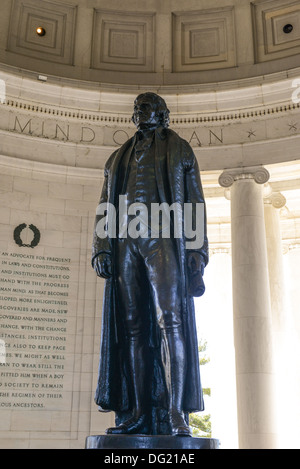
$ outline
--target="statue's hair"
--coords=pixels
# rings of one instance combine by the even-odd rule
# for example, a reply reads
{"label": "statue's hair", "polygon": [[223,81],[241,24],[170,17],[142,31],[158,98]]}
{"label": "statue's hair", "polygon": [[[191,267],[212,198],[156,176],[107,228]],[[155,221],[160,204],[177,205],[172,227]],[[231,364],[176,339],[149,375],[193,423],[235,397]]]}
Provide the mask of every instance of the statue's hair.
{"label": "statue's hair", "polygon": [[[159,117],[159,125],[165,128],[169,126],[170,121],[169,116],[170,112],[168,108],[164,99],[158,95],[154,93],[150,92],[146,92],[141,94],[135,99],[134,104],[141,98],[145,96],[149,97],[151,99],[153,106],[155,106],[156,115]],[[135,124],[134,114],[132,116],[132,120]]]}

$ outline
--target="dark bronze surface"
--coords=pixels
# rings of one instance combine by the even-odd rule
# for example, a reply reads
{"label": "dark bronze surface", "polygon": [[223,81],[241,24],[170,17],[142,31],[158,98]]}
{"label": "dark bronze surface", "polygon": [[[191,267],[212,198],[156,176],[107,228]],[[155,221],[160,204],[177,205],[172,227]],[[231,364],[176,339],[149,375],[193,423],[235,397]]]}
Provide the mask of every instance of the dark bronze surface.
{"label": "dark bronze surface", "polygon": [[[208,260],[208,248],[205,216],[201,228],[204,234],[203,246],[187,250],[185,237],[175,237],[176,219],[170,225],[170,233],[166,237],[163,224],[159,222],[155,236],[150,232],[151,218],[139,224],[140,236],[123,236],[123,213],[119,204],[120,196],[126,197],[127,207],[137,203],[149,209],[155,204],[167,203],[169,207],[176,202],[183,207],[185,203],[205,204],[197,161],[189,144],[168,128],[169,122],[169,111],[164,100],[154,93],[144,93],[135,100],[132,120],[137,127],[138,132],[108,159],[105,168],[105,179],[99,204],[107,203],[116,208],[117,222],[116,236],[98,237],[97,227],[103,215],[96,215],[92,257],[92,264],[98,276],[106,279],[102,320],[99,377],[95,400],[100,410],[116,412],[116,426],[107,430],[107,434],[120,435],[133,434],[158,435],[165,434],[189,436],[188,413],[204,409],[199,369],[198,352],[193,296],[201,296],[205,289],[202,277]],[[134,216],[128,215],[127,220],[134,222]]]}
{"label": "dark bronze surface", "polygon": [[190,438],[169,436],[165,435],[153,436],[143,436],[139,435],[129,436],[124,435],[120,436],[112,435],[94,435],[96,436],[91,436],[86,439],[86,449],[151,449],[182,450],[219,449],[219,442],[217,439],[205,438]]}

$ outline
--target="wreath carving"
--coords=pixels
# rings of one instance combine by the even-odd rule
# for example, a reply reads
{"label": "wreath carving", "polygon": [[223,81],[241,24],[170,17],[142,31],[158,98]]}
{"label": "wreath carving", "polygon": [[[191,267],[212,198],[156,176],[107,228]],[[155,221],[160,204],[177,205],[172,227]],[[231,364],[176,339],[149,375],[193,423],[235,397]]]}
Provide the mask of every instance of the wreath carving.
{"label": "wreath carving", "polygon": [[28,226],[24,223],[19,225],[15,228],[13,237],[17,245],[21,247],[28,247],[33,248],[37,246],[39,244],[41,235],[40,232],[38,228],[32,224],[29,225],[29,230],[30,228],[34,235],[34,237],[30,244],[26,244],[22,242],[21,235],[22,231]]}

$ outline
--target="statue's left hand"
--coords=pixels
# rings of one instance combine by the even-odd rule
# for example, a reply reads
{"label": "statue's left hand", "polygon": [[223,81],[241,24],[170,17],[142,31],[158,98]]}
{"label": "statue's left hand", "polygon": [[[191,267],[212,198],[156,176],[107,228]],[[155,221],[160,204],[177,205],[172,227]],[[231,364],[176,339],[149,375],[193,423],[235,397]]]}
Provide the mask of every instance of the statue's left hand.
{"label": "statue's left hand", "polygon": [[190,252],[187,259],[188,267],[191,273],[201,272],[202,277],[204,274],[205,263],[203,258],[201,254],[197,252]]}
{"label": "statue's left hand", "polygon": [[112,275],[112,265],[111,258],[110,254],[105,253],[101,253],[95,258],[93,266],[98,276],[106,279],[111,277]]}
{"label": "statue's left hand", "polygon": [[201,254],[197,252],[190,252],[187,257],[188,273],[188,280],[189,292],[191,296],[198,297],[203,295],[205,291],[205,286],[203,280],[203,276],[204,272],[205,264],[204,260]]}

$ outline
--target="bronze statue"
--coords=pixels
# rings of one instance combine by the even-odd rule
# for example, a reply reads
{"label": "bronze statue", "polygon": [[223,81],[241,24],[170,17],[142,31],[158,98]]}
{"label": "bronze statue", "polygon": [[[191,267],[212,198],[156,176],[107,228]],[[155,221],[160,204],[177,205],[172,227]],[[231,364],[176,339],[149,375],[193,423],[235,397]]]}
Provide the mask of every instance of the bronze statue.
{"label": "bronze statue", "polygon": [[[103,306],[101,348],[98,384],[95,397],[99,410],[115,412],[116,427],[107,429],[107,434],[166,434],[190,436],[191,432],[188,423],[188,413],[203,410],[203,398],[201,389],[193,296],[200,296],[205,290],[202,278],[208,258],[205,205],[197,161],[189,144],[169,128],[169,111],[164,100],[154,93],[145,93],[136,97],[132,119],[138,130],[135,135],[110,156],[105,167],[105,180],[96,217],[93,245],[92,264],[98,276],[106,279]],[[201,244],[192,244],[187,248],[189,236],[185,233],[180,237],[176,231],[183,223],[183,216],[177,208],[191,206],[193,233],[197,238],[197,230],[203,232]],[[170,223],[166,229],[161,211],[154,229],[150,213],[152,208],[164,208]],[[201,227],[197,226],[195,206],[204,207]]]}

